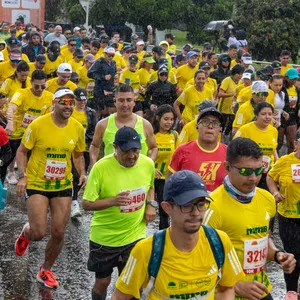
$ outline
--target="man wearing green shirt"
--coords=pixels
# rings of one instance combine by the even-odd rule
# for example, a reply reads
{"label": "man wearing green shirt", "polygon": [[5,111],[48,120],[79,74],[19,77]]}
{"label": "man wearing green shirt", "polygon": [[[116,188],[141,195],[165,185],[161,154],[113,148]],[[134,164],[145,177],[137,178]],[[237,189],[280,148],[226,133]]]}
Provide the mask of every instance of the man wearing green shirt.
{"label": "man wearing green shirt", "polygon": [[156,213],[157,203],[154,199],[154,176],[155,172],[153,160],[139,152],[142,148],[139,135],[136,130],[130,127],[124,126],[117,131],[114,141],[114,153],[107,156],[97,162],[92,168],[84,194],[83,209],[95,212],[91,225],[90,240],[90,251],[88,263],[88,269],[95,273],[96,280],[92,292],[92,300],[96,300],[105,299],[107,288],[111,280],[111,276],[114,267],[118,267],[119,274],[124,267],[129,256],[131,250],[137,241],[146,237],[146,224],[155,219]]}

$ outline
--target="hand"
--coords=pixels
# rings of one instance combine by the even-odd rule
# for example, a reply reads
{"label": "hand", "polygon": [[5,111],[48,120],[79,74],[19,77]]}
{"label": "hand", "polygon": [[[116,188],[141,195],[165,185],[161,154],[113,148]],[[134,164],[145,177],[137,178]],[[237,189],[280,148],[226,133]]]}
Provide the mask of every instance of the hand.
{"label": "hand", "polygon": [[10,121],[9,120],[6,126],[6,129],[7,135],[11,136],[12,134],[13,136],[13,131],[14,127],[13,129],[13,123]]}
{"label": "hand", "polygon": [[105,75],[105,80],[107,80],[107,81],[111,79],[112,76],[109,74],[107,75]]}
{"label": "hand", "polygon": [[81,175],[79,179],[79,180],[78,186],[82,186],[80,187],[85,188],[87,181],[87,176],[85,175]]}
{"label": "hand", "polygon": [[103,92],[105,96],[111,95],[112,93],[113,92],[106,91],[104,90]]}
{"label": "hand", "polygon": [[183,119],[182,118],[179,122],[180,125],[184,126],[186,123],[187,122]]}
{"label": "hand", "polygon": [[155,177],[156,179],[160,179],[163,174],[162,174],[160,170],[156,169],[155,170]]}
{"label": "hand", "polygon": [[120,193],[113,198],[111,200],[111,206],[124,206],[129,205],[131,201],[131,197],[129,197],[130,191],[125,191]]}
{"label": "hand", "polygon": [[153,104],[150,105],[150,109],[153,113],[154,112],[157,110],[157,105]]}
{"label": "hand", "polygon": [[16,190],[17,196],[22,197],[24,196],[27,185],[27,178],[26,176],[18,180],[17,187],[16,185]]}
{"label": "hand", "polygon": [[296,266],[296,259],[295,259],[293,254],[289,253],[279,252],[275,255],[277,255],[277,259],[281,266],[284,272],[285,273],[289,274],[293,272]]}
{"label": "hand", "polygon": [[285,200],[285,196],[278,191],[273,194],[273,195],[276,201],[276,203],[278,203],[284,200]]}
{"label": "hand", "polygon": [[146,205],[144,217],[145,222],[148,223],[155,220],[156,216],[156,208],[154,208],[154,207],[150,205]]}
{"label": "hand", "polygon": [[290,116],[288,115],[290,114],[284,111],[282,112],[284,113],[282,113],[285,120],[288,120]]}
{"label": "hand", "polygon": [[261,299],[263,294],[265,293],[268,294],[269,292],[266,286],[263,284],[257,281],[253,281],[249,282],[237,282],[235,286],[235,293],[242,297],[244,297],[250,300],[259,300]]}
{"label": "hand", "polygon": [[149,34],[152,34],[153,33],[153,29],[151,25],[148,25],[147,27]]}

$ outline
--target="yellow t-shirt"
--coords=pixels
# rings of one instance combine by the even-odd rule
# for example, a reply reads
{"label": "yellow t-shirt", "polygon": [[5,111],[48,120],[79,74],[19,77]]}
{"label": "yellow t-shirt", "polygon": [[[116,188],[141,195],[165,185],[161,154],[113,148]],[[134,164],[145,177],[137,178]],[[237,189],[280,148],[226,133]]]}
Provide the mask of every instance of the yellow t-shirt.
{"label": "yellow t-shirt", "polygon": [[179,138],[179,143],[182,144],[195,140],[198,138],[198,131],[196,128],[197,124],[197,120],[196,118],[186,124],[185,124],[180,133]]}
{"label": "yellow t-shirt", "polygon": [[[221,113],[228,114],[234,114],[232,107],[233,103],[233,96],[229,96],[231,97],[220,97],[220,100],[218,104],[218,109]],[[226,93],[228,94],[235,93],[237,86],[237,85],[231,77],[226,77],[222,82],[220,88],[221,89]]]}
{"label": "yellow t-shirt", "polygon": [[155,134],[155,139],[157,144],[158,150],[158,154],[155,160],[155,168],[159,170],[164,175],[159,179],[165,179],[165,177],[171,157],[179,143],[179,139],[178,133],[174,131],[174,133],[163,134],[159,132]]}
{"label": "yellow t-shirt", "polygon": [[[251,86],[247,86],[249,87],[242,88],[239,93],[237,99],[238,104],[239,102],[239,106],[240,106],[248,101],[252,98],[252,88]],[[275,105],[275,95],[273,90],[269,89],[268,90],[268,95],[266,98],[266,102],[270,103],[274,108]]]}
{"label": "yellow t-shirt", "polygon": [[177,67],[174,67],[170,70],[169,75],[169,81],[174,84],[177,84],[176,74],[177,72]]}
{"label": "yellow t-shirt", "polygon": [[194,78],[194,76],[196,72],[198,69],[197,67],[191,68],[186,64],[177,68],[176,77],[178,88],[184,89],[185,85],[190,79]]}
{"label": "yellow t-shirt", "polygon": [[73,118],[68,118],[68,124],[62,128],[55,125],[52,118],[52,113],[49,113],[35,120],[29,125],[22,138],[22,142],[27,149],[32,150],[26,171],[27,175],[28,189],[31,189],[45,191],[58,191],[67,189],[72,187],[73,178],[72,173],[71,155],[73,151],[80,152],[84,152],[86,148],[83,126]]}
{"label": "yellow t-shirt", "polygon": [[[2,49],[2,53],[4,58],[5,63],[7,61],[9,61],[9,53],[7,48],[6,47],[3,51]],[[30,62],[27,55],[23,53],[20,55],[22,56],[22,60],[26,61],[28,63]]]}
{"label": "yellow t-shirt", "polygon": [[289,64],[286,65],[288,66],[281,66],[280,75],[284,77],[286,73],[287,70],[293,68],[293,66]]}
{"label": "yellow t-shirt", "polygon": [[[0,93],[4,94],[6,97],[11,99],[13,97],[14,93],[21,89],[22,89],[22,83],[17,79],[15,79],[7,78],[3,83],[0,89]],[[31,87],[31,79],[28,77],[27,77],[25,86],[27,87]]]}
{"label": "yellow t-shirt", "polygon": [[254,120],[255,115],[254,114],[254,108],[251,102],[252,101],[246,101],[246,102],[239,106],[239,108],[235,116],[235,118],[233,124],[233,128],[239,128],[244,125]]}
{"label": "yellow t-shirt", "polygon": [[[170,237],[170,230],[168,227],[166,235],[163,258],[155,282],[154,287],[151,291],[147,299],[152,300],[171,299],[190,299],[197,295],[205,297],[202,299],[214,299],[214,292],[218,274],[218,268],[208,240],[202,227],[199,231],[199,239],[193,250],[189,252],[183,252],[178,250],[173,243]],[[153,235],[137,243],[131,252],[130,256],[125,267],[116,284],[116,288],[125,294],[133,295],[136,298],[140,299],[140,289],[146,287],[149,281],[148,266],[151,255]],[[226,233],[222,231],[217,231],[224,246],[224,264],[221,270],[222,274],[219,284],[225,287],[231,287],[244,278],[243,272],[241,266],[238,261],[236,253]]]}
{"label": "yellow t-shirt", "polygon": [[173,45],[169,45],[169,50],[173,52],[175,55],[176,53],[176,48],[177,50],[176,45],[172,44]]}
{"label": "yellow t-shirt", "polygon": [[65,48],[62,52],[61,50],[61,55],[63,59],[63,61],[67,63],[68,62],[73,59],[73,53],[70,52],[68,48],[66,50]]}
{"label": "yellow t-shirt", "polygon": [[133,72],[128,69],[130,68],[127,68],[120,72],[120,74],[119,83],[123,83],[130,85],[133,89],[135,94],[137,94],[139,93],[140,85],[140,79],[138,71]]}
{"label": "yellow t-shirt", "polygon": [[8,139],[13,140],[21,139],[26,129],[31,122],[41,116],[49,112],[52,104],[53,94],[47,91],[43,91],[42,95],[40,97],[36,96],[32,93],[31,88],[27,88],[20,91],[16,92],[11,99],[11,103],[15,104],[18,107],[14,114],[14,130],[13,134]]}
{"label": "yellow t-shirt", "polygon": [[72,115],[72,117],[78,121],[83,127],[86,132],[87,125],[88,125],[86,113],[85,111],[79,111],[74,107]]}
{"label": "yellow t-shirt", "polygon": [[[217,83],[215,79],[208,77],[206,83],[205,81],[205,86],[206,86],[210,89],[212,90],[213,96],[217,90]],[[190,79],[187,83],[186,82],[185,89],[189,87],[194,85],[194,78]]]}
{"label": "yellow t-shirt", "polygon": [[83,66],[83,62],[82,61],[78,62],[77,62],[73,59],[72,59],[69,61],[67,62],[71,65],[72,69],[72,72],[77,72],[79,69],[80,68]]}
{"label": "yellow t-shirt", "polygon": [[146,52],[147,51],[141,51],[141,52],[136,54],[138,58],[139,62],[143,59]]}
{"label": "yellow t-shirt", "polygon": [[147,86],[150,82],[151,75],[153,74],[154,70],[152,69],[151,68],[149,72],[147,69],[143,68],[142,68],[137,71],[137,72],[139,76],[140,80],[140,85],[145,86]]}
{"label": "yellow t-shirt", "polygon": [[71,81],[69,80],[66,84],[61,86],[57,84],[58,78],[53,78],[47,81],[47,86],[46,90],[54,94],[57,89],[64,86],[65,87],[67,87],[73,91],[77,88],[77,85]]}
{"label": "yellow t-shirt", "polygon": [[238,97],[241,90],[245,88],[245,85],[243,83],[239,83],[237,86],[236,91],[236,95],[234,96]]}
{"label": "yellow t-shirt", "polygon": [[88,70],[85,66],[82,66],[77,72],[79,80],[78,87],[81,87],[87,90],[88,98],[93,98],[94,96],[94,91],[95,81],[87,76]]}
{"label": "yellow t-shirt", "polygon": [[[265,285],[270,292],[272,286],[265,269],[267,254],[269,227],[270,219],[274,217],[276,212],[276,206],[274,197],[267,191],[260,188],[256,188],[256,192],[250,203],[244,204],[232,198],[222,185],[215,190],[210,195],[213,200],[209,208],[206,212],[204,219],[204,224],[208,224],[216,229],[224,231],[228,234],[237,253],[240,262],[246,275],[241,281],[249,282],[255,280]],[[246,300],[245,298],[236,296],[236,300]],[[255,267],[254,259],[257,262]],[[262,298],[266,296],[265,293]]]}
{"label": "yellow t-shirt", "polygon": [[0,84],[2,84],[6,79],[10,77],[15,73],[16,69],[16,68],[11,65],[10,61],[3,61],[5,62],[0,62]]}
{"label": "yellow t-shirt", "polygon": [[231,59],[230,68],[231,70],[236,64],[237,66],[237,63],[235,59],[233,59],[232,61]]}
{"label": "yellow t-shirt", "polygon": [[262,130],[257,127],[254,122],[251,122],[242,126],[237,132],[234,137],[235,138],[240,137],[249,138],[258,144],[258,146],[262,149],[263,155],[263,162],[265,169],[265,173],[273,166],[274,162],[274,153],[276,150],[277,146],[278,132],[276,128],[269,124],[266,130]]}
{"label": "yellow t-shirt", "polygon": [[295,153],[290,153],[279,158],[271,169],[268,174],[276,183],[279,183],[280,189],[280,193],[284,195],[285,199],[281,202],[278,203],[278,213],[283,216],[287,218],[300,218],[300,184],[299,177],[300,173],[299,169],[300,165],[300,159],[296,158]]}
{"label": "yellow t-shirt", "polygon": [[206,99],[211,100],[213,99],[213,94],[211,90],[204,85],[204,90],[201,92],[197,91],[195,87],[193,86],[189,87],[188,89],[184,90],[177,100],[186,107],[183,109],[182,117],[186,122],[190,122],[196,118],[194,117],[198,115],[198,107],[200,103]]}
{"label": "yellow t-shirt", "polygon": [[[29,69],[29,75],[27,76],[32,77],[32,73],[36,70],[37,70],[36,65],[35,67],[35,62],[32,62],[28,63],[30,71]],[[43,67],[42,69],[44,71],[45,71]]]}
{"label": "yellow t-shirt", "polygon": [[123,69],[125,68],[127,64],[125,63],[123,58],[120,54],[116,53],[113,59],[114,60],[116,64],[116,68],[119,69]]}
{"label": "yellow t-shirt", "polygon": [[46,63],[44,67],[44,70],[45,72],[48,76],[53,73],[57,71],[59,65],[64,62],[64,60],[62,56],[60,56],[54,61],[49,60],[48,56],[46,54]]}

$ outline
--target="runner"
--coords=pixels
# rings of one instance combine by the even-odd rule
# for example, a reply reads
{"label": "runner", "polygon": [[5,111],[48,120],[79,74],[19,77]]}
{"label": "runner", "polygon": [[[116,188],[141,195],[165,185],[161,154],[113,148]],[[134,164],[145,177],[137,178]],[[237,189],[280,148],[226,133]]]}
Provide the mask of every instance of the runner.
{"label": "runner", "polygon": [[115,135],[119,128],[126,126],[134,128],[138,133],[140,137],[142,146],[141,154],[147,155],[154,161],[157,155],[157,148],[151,124],[143,118],[133,113],[134,104],[135,106],[133,89],[127,85],[119,85],[115,93],[114,104],[116,108],[117,112],[102,120],[97,123],[93,140],[90,149],[90,165],[93,166],[98,159],[101,145],[104,141],[104,156],[114,153],[113,143]]}
{"label": "runner", "polygon": [[46,61],[44,68],[44,72],[45,71],[47,75],[47,79],[57,77],[57,70],[59,66],[59,65],[63,63],[63,59],[60,55],[60,49],[59,42],[55,41],[50,44],[51,45],[47,48]]}
{"label": "runner", "polygon": [[281,76],[285,76],[287,71],[292,68],[293,68],[292,65],[288,64],[289,61],[291,57],[291,52],[287,50],[283,50],[280,54],[280,62],[281,66],[280,73]]}
{"label": "runner", "polygon": [[79,69],[79,68],[83,66],[83,59],[84,55],[83,51],[79,48],[78,49],[77,48],[73,54],[73,57],[68,63],[71,65],[72,69],[73,72],[77,72]]}
{"label": "runner", "polygon": [[[275,198],[276,202],[278,205],[278,213],[279,233],[285,250],[295,255],[295,259],[300,260],[299,241],[299,216],[300,218],[299,201],[300,191],[299,184],[300,147],[300,131],[298,130],[295,137],[295,152],[284,156],[280,157],[268,174],[267,179],[268,188]],[[286,285],[287,295],[292,293],[288,291],[294,291],[294,298],[286,298],[293,300],[293,299],[298,300],[298,295],[299,267],[298,263],[295,270],[290,274],[284,272],[284,277]]]}
{"label": "runner", "polygon": [[88,182],[84,194],[83,209],[90,211],[94,211],[94,216],[91,224],[90,241],[90,251],[88,263],[88,270],[95,273],[95,282],[92,291],[92,300],[105,299],[107,290],[111,280],[111,276],[114,267],[117,267],[120,274],[125,265],[130,252],[137,241],[146,237],[146,224],[154,220],[156,215],[156,209],[158,205],[154,198],[154,165],[153,160],[139,153],[142,147],[139,135],[133,128],[125,126],[117,131],[114,138],[114,153],[105,157],[96,163],[90,172]]}
{"label": "runner", "polygon": [[[236,257],[236,253],[227,234],[221,231],[212,231],[218,240],[218,245],[222,249],[224,257],[223,265],[220,269],[212,245],[209,241],[213,234],[204,231],[213,228],[205,228],[201,226],[205,212],[209,206],[209,195],[201,178],[191,171],[183,170],[172,175],[166,182],[164,190],[164,197],[163,208],[171,219],[172,226],[166,230],[164,244],[162,252],[153,247],[153,236],[138,242],[130,254],[127,264],[117,282],[115,291],[112,296],[112,300],[128,300],[133,298],[144,299],[215,299],[214,295],[215,291],[217,299],[234,299],[234,284],[243,278],[242,268]],[[156,278],[150,278],[148,265],[154,268],[158,265],[159,271]],[[161,263],[152,261],[151,251],[163,255]]]}
{"label": "runner", "polygon": [[31,79],[33,71],[38,70],[43,70],[46,63],[46,57],[42,54],[40,54],[36,56],[35,61],[28,64],[29,66],[29,75],[28,75]]}
{"label": "runner", "polygon": [[21,51],[16,49],[17,50],[12,50],[9,55],[9,60],[5,61],[1,63],[0,74],[0,84],[1,84],[8,78],[12,76],[15,72],[17,64],[22,60]]}
{"label": "runner", "polygon": [[[78,122],[82,124],[85,134],[85,139],[87,147],[83,153],[85,162],[85,171],[87,172],[89,165],[89,154],[88,150],[94,135],[95,127],[97,123],[96,111],[86,106],[88,100],[88,96],[86,90],[82,88],[77,88],[74,90],[75,100],[75,106],[72,115]],[[71,218],[75,218],[81,215],[80,207],[78,201],[78,194],[81,188],[79,184],[80,175],[76,169],[72,159],[73,188],[72,202],[71,209]]]}
{"label": "runner", "polygon": [[177,148],[172,157],[166,176],[167,178],[173,173],[183,170],[190,170],[198,174],[205,182],[207,190],[211,192],[212,191],[222,184],[224,178],[226,173],[223,164],[225,160],[226,150],[226,145],[218,142],[218,136],[222,129],[224,119],[221,113],[213,107],[209,108],[203,109],[197,119],[198,139],[194,141],[181,145]]}
{"label": "runner", "polygon": [[225,167],[228,174],[225,178],[223,184],[210,195],[213,200],[210,207],[207,211],[204,220],[204,224],[208,224],[216,229],[222,230],[228,233],[235,249],[246,276],[235,285],[236,300],[245,300],[243,299],[255,300],[262,299],[269,300],[273,299],[270,293],[272,286],[269,278],[266,272],[266,261],[277,261],[286,273],[290,273],[294,270],[296,263],[293,255],[277,249],[274,245],[269,233],[269,223],[276,213],[276,209],[274,197],[267,191],[256,187],[264,170],[262,159],[262,151],[255,142],[247,138],[237,138],[229,143],[227,150]]}
{"label": "runner", "polygon": [[[85,185],[86,179],[82,153],[86,148],[84,140],[84,131],[82,125],[73,118],[70,118],[74,105],[74,95],[72,91],[65,88],[61,88],[56,91],[53,97],[53,112],[39,118],[31,123],[28,127],[17,153],[18,174],[17,195],[23,197],[26,189],[29,197],[26,201],[28,214],[28,222],[24,226],[21,233],[17,239],[15,246],[16,254],[20,256],[24,255],[31,241],[36,241],[40,240],[45,236],[47,228],[47,217],[48,209],[50,206],[51,222],[51,235],[46,247],[44,263],[40,267],[40,269],[37,275],[37,281],[50,288],[54,288],[58,286],[58,282],[52,273],[51,268],[55,262],[63,246],[65,228],[69,220],[72,196],[72,190],[71,155],[73,155],[75,165],[80,175],[79,184]],[[31,149],[31,155],[26,169],[27,154]],[[49,139],[49,133],[53,138]]]}

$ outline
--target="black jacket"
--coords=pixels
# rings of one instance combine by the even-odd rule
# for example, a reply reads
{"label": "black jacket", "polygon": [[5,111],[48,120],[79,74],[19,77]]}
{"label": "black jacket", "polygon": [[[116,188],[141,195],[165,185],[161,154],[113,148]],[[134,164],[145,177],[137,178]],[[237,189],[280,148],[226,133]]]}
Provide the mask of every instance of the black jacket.
{"label": "black jacket", "polygon": [[[94,91],[95,93],[100,92],[107,91],[111,91],[111,93],[114,89],[114,77],[116,73],[116,66],[115,61],[113,61],[109,63],[106,62],[104,58],[100,58],[89,68],[87,76],[95,80],[95,84]],[[106,81],[105,76],[107,75],[111,75],[111,79]]]}
{"label": "black jacket", "polygon": [[38,49],[37,54],[35,54],[34,49],[34,45],[31,43],[29,43],[26,47],[22,48],[22,53],[26,54],[30,62],[35,62],[35,59],[36,55],[43,54],[45,54],[45,49],[43,45],[39,44],[37,45]]}
{"label": "black jacket", "polygon": [[94,135],[95,129],[95,127],[97,123],[97,119],[96,112],[95,110],[90,108],[91,107],[86,106],[86,110],[87,122],[88,123],[85,135],[86,143],[89,148],[90,146]]}
{"label": "black jacket", "polygon": [[284,119],[283,115],[281,115],[281,127],[285,127],[298,124],[299,120],[298,115],[298,111],[300,107],[300,94],[298,89],[297,91],[298,97],[297,101],[296,106],[295,108],[291,108],[289,104],[289,97],[287,91],[285,87],[283,87],[282,90],[283,91],[285,95],[284,99],[285,103],[285,105],[283,109],[285,112],[289,113],[289,119],[287,120]]}
{"label": "black jacket", "polygon": [[[218,58],[218,68],[211,72],[209,77],[210,77],[216,80],[218,85],[220,85],[224,78],[225,78],[231,75],[230,67],[231,59],[228,54],[224,53],[226,54],[221,54]],[[227,69],[225,71],[221,64],[223,58],[226,57],[227,57],[229,61],[229,65]]]}
{"label": "black jacket", "polygon": [[173,105],[174,102],[177,98],[176,90],[176,86],[172,83],[167,80],[166,81],[162,81],[158,79],[158,80],[151,82],[147,89],[145,96],[146,105],[154,104],[158,106],[162,105],[163,104],[168,104]]}

